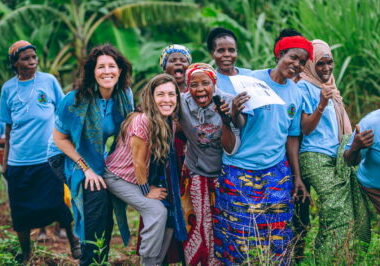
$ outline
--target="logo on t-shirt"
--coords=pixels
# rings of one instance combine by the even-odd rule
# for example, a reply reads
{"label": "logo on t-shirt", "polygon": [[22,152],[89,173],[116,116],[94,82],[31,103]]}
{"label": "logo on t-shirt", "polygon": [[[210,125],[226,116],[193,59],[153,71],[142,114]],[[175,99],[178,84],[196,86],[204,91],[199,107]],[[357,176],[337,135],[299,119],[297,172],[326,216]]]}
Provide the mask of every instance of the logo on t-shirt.
{"label": "logo on t-shirt", "polygon": [[294,105],[293,103],[289,105],[287,111],[289,117],[292,118],[293,118],[296,112],[296,110],[295,103]]}
{"label": "logo on t-shirt", "polygon": [[38,94],[37,98],[38,102],[43,104],[48,103],[48,98],[45,92],[41,91],[39,91]]}

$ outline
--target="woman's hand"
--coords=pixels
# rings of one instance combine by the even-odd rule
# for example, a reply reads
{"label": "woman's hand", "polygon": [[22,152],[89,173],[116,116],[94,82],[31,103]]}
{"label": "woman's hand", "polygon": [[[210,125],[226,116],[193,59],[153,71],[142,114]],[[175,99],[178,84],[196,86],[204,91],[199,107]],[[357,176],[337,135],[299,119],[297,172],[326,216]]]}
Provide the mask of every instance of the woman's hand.
{"label": "woman's hand", "polygon": [[153,199],[162,200],[166,198],[167,194],[166,188],[161,188],[153,186],[150,187],[150,192],[145,196],[148,198]]}
{"label": "woman's hand", "polygon": [[233,118],[238,116],[245,107],[244,104],[245,103],[250,99],[250,96],[246,94],[248,93],[246,92],[242,92],[235,97],[232,102],[232,108],[231,113]]}
{"label": "woman's hand", "polygon": [[105,189],[107,188],[106,184],[101,176],[97,175],[91,168],[84,172],[85,176],[85,183],[84,188],[87,189],[90,185],[90,190],[93,192],[96,186],[96,190],[101,190],[103,186],[104,190]]}
{"label": "woman's hand", "polygon": [[241,128],[245,125],[246,119],[246,117],[240,113],[245,108],[244,103],[248,101],[250,98],[251,97],[247,95],[247,92],[242,92],[235,97],[232,102],[231,115],[232,121],[235,127],[237,128]]}
{"label": "woman's hand", "polygon": [[360,132],[360,126],[358,125],[356,125],[355,130],[355,134],[353,142],[351,146],[353,151],[356,151],[361,150],[361,149],[370,147],[373,143],[374,139],[374,135],[372,130],[366,130],[362,132]]}
{"label": "woman's hand", "polygon": [[320,94],[320,100],[319,105],[322,110],[324,110],[324,109],[328,104],[329,99],[332,99],[333,97],[333,90],[325,87],[326,88],[322,88]]}
{"label": "woman's hand", "polygon": [[231,121],[230,110],[230,108],[227,102],[226,104],[225,101],[222,99],[220,99],[220,101],[221,105],[219,106],[215,105],[215,109],[221,117],[223,123],[227,125],[229,125]]}
{"label": "woman's hand", "polygon": [[296,178],[295,177],[294,184],[294,189],[293,198],[296,200],[298,200],[302,194],[302,203],[304,203],[307,199],[311,200],[311,197],[309,193],[306,188],[306,187],[300,177]]}

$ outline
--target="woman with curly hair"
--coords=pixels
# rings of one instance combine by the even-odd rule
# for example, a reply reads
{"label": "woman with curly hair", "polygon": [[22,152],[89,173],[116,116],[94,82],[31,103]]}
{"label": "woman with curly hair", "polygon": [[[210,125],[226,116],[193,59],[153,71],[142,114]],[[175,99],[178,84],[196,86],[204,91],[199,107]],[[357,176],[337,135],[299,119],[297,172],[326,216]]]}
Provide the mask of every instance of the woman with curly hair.
{"label": "woman with curly hair", "polygon": [[[66,95],[59,107],[54,132],[54,141],[59,149],[66,154],[65,169],[66,180],[72,194],[74,215],[76,231],[82,242],[82,255],[80,259],[80,265],[88,265],[94,262],[103,263],[108,259],[109,244],[113,225],[111,199],[108,191],[106,190],[107,186],[102,177],[105,169],[105,144],[109,137],[114,137],[118,135],[121,124],[125,118],[133,109],[132,93],[130,88],[131,80],[132,66],[117,49],[110,45],[101,45],[92,49],[81,70],[81,74],[73,91]],[[103,248],[99,255],[95,251],[96,247],[95,242],[97,238],[105,240]]]}

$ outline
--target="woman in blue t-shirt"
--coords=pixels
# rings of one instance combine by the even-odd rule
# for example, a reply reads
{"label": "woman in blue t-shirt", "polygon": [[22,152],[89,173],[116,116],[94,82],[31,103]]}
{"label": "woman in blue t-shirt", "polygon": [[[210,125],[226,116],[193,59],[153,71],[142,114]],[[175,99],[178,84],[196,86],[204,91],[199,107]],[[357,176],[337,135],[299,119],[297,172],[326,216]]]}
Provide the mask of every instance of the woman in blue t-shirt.
{"label": "woman in blue t-shirt", "polygon": [[55,77],[49,74],[37,71],[38,61],[36,51],[36,47],[23,40],[13,43],[9,50],[9,59],[16,76],[9,80],[3,85],[0,106],[0,121],[6,122],[5,139],[5,151],[3,169],[7,182],[13,227],[17,233],[22,251],[16,259],[22,262],[28,260],[30,253],[30,231],[34,228],[44,227],[55,221],[59,221],[62,228],[65,228],[69,239],[73,255],[76,259],[80,254],[79,242],[75,239],[71,229],[72,216],[69,209],[64,202],[63,183],[52,171],[47,161],[46,152],[49,138],[53,129],[55,112],[63,96],[61,88]]}
{"label": "woman in blue t-shirt", "polygon": [[359,165],[357,173],[357,177],[362,186],[362,188],[366,193],[380,215],[380,177],[379,173],[380,169],[380,109],[377,109],[364,117],[356,127],[355,131],[345,148],[344,156],[346,161],[351,165]]}
{"label": "woman in blue t-shirt", "polygon": [[222,172],[218,179],[219,184],[216,191],[216,204],[214,217],[215,247],[216,257],[224,263],[229,265],[242,263],[251,254],[258,254],[252,251],[257,247],[263,255],[260,263],[269,263],[272,259],[286,264],[290,262],[290,244],[293,237],[290,221],[293,215],[292,190],[295,196],[300,189],[305,199],[308,194],[301,179],[298,163],[298,138],[300,134],[300,122],[302,107],[302,96],[292,79],[301,72],[308,58],[312,56],[312,46],[310,42],[301,36],[287,37],[287,31],[282,31],[277,41],[274,50],[277,64],[274,69],[269,69],[254,71],[253,76],[267,83],[285,103],[281,105],[268,105],[252,110],[244,110],[242,119],[235,119],[244,107],[245,95],[239,95],[233,100],[232,111],[233,123],[241,128],[241,145],[235,154],[231,155],[224,154]]}
{"label": "woman in blue t-shirt", "polygon": [[[338,149],[343,140],[343,136],[352,133],[351,125],[343,104],[342,98],[336,86],[333,74],[334,62],[330,48],[323,40],[313,40],[314,54],[313,59],[307,62],[304,72],[300,74],[301,79],[297,84],[304,96],[305,103],[302,118],[302,124],[303,138],[300,150],[300,167],[303,180],[312,186],[318,195],[319,217],[319,231],[315,241],[315,254],[318,261],[328,262],[336,257],[337,250],[345,251],[343,247],[349,240],[357,235],[366,236],[359,239],[369,242],[368,214],[365,207],[360,207],[363,202],[355,179],[349,179],[351,170],[342,162],[343,158]],[[353,193],[355,188],[358,193]]]}
{"label": "woman in blue t-shirt", "polygon": [[237,38],[233,32],[227,29],[221,27],[217,27],[210,31],[207,37],[207,47],[216,65],[217,75],[217,88],[224,92],[232,95],[236,95],[233,84],[230,79],[231,76],[241,75],[246,76],[252,76],[253,71],[249,69],[236,67],[236,62],[238,55],[238,51]]}

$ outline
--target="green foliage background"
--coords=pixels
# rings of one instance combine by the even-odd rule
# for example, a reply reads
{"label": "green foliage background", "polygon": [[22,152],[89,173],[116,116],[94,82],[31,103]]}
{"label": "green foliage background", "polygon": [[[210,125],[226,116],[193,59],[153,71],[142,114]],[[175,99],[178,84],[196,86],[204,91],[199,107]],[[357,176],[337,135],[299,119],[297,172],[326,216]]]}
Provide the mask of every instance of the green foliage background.
{"label": "green foliage background", "polygon": [[332,46],[336,64],[334,73],[353,122],[357,122],[362,116],[372,110],[380,107],[380,14],[380,1],[376,0],[245,0],[238,1],[222,0],[143,1],[123,0],[111,1],[101,0],[4,0],[0,4],[0,47],[3,52],[0,56],[0,84],[4,82],[13,75],[9,66],[6,52],[11,43],[20,39],[28,40],[37,46],[41,70],[52,73],[57,76],[65,89],[69,89],[78,72],[78,66],[82,63],[90,48],[96,45],[107,42],[115,45],[129,58],[134,68],[134,80],[133,91],[138,91],[149,78],[161,71],[158,63],[161,49],[169,44],[178,43],[188,46],[191,50],[195,61],[213,62],[206,49],[205,39],[209,30],[216,26],[224,26],[234,31],[238,37],[239,54],[238,65],[253,69],[272,67],[274,63],[272,52],[274,41],[280,30],[287,27],[292,27],[300,31],[310,39],[321,39],[326,41]]}

